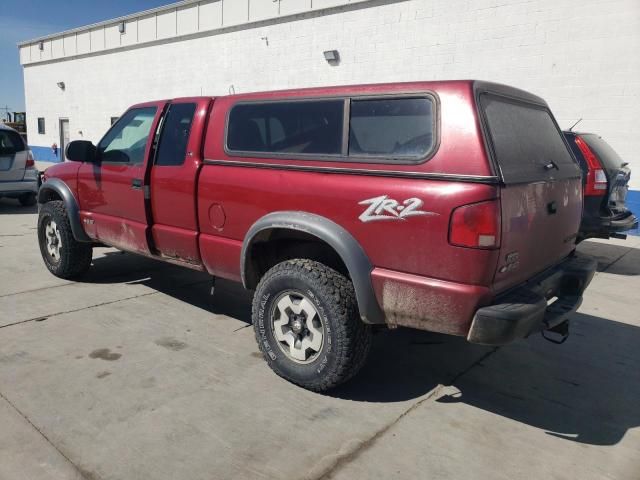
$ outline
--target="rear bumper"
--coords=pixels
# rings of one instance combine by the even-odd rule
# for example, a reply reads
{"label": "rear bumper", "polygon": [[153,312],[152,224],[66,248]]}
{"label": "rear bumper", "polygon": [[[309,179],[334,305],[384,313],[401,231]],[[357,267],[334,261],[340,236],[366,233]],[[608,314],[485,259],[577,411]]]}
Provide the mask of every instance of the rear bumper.
{"label": "rear bumper", "polygon": [[634,229],[638,227],[638,219],[629,210],[628,215],[620,217],[615,218],[610,221],[610,231],[616,233]]}
{"label": "rear bumper", "polygon": [[375,268],[371,275],[374,290],[377,300],[383,311],[388,325],[412,328],[461,336],[467,335],[472,317],[480,306],[489,304],[494,296],[490,289],[485,286],[458,283],[378,268]]}
{"label": "rear bumper", "polygon": [[16,196],[25,193],[37,193],[39,185],[38,179],[35,175],[34,178],[26,178],[20,181],[16,181],[0,182],[0,196]]}
{"label": "rear bumper", "polygon": [[588,214],[585,210],[580,229],[580,239],[595,238],[607,238],[614,233],[618,233],[637,228],[638,224],[638,219],[631,211],[627,210],[626,212],[618,214],[614,216],[602,216],[599,214]]}
{"label": "rear bumper", "polygon": [[[583,256],[572,256],[560,264],[535,277],[524,285],[497,298],[494,304],[481,308],[475,313],[467,338],[469,342],[487,345],[502,345],[524,337],[535,331],[550,329],[566,321],[570,315],[576,311],[582,302],[582,294],[591,281],[596,271],[597,262],[593,259]],[[548,302],[555,297],[558,298],[552,303]]]}

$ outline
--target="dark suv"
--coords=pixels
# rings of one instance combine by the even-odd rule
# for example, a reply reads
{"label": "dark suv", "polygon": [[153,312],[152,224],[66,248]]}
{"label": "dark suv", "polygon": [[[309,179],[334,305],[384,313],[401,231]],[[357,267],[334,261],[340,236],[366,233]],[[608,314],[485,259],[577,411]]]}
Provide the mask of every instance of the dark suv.
{"label": "dark suv", "polygon": [[584,207],[578,242],[590,238],[627,238],[621,233],[638,227],[638,220],[625,205],[631,171],[628,167],[628,163],[623,161],[608,143],[597,134],[565,131],[564,134],[583,172],[584,198]]}

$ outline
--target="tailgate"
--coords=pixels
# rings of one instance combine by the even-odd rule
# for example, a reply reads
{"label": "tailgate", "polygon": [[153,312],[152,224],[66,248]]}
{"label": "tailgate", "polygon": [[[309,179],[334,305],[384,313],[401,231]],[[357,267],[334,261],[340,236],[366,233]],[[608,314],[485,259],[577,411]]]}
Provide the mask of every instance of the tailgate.
{"label": "tailgate", "polygon": [[488,143],[495,163],[500,172],[503,183],[501,191],[502,235],[499,261],[494,280],[494,290],[498,293],[518,284],[562,260],[574,250],[582,213],[582,185],[581,174],[553,117],[547,106],[491,93],[483,93],[480,97],[480,105],[483,112]]}

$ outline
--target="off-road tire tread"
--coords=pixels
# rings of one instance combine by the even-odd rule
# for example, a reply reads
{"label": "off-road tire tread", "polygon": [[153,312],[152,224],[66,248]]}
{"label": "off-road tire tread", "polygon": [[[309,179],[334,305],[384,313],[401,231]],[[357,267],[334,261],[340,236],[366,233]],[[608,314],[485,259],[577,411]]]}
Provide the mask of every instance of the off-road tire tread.
{"label": "off-road tire tread", "polygon": [[[72,279],[77,278],[85,273],[91,265],[93,249],[91,244],[87,243],[79,242],[74,238],[71,228],[67,212],[63,201],[56,200],[48,202],[41,206],[38,222],[38,237],[41,251],[45,264],[51,273],[60,278],[67,279]],[[52,266],[46,261],[45,254],[45,246],[42,245],[40,237],[41,222],[44,213],[52,216],[55,220],[61,236],[63,252],[59,264]]]}
{"label": "off-road tire tread", "polygon": [[[332,324],[336,340],[334,354],[337,358],[334,370],[325,372],[317,378],[302,382],[286,377],[276,370],[275,372],[287,380],[313,391],[324,392],[346,382],[358,373],[365,363],[371,348],[372,340],[371,327],[362,321],[358,311],[354,288],[352,282],[342,274],[319,262],[307,259],[292,259],[277,264],[264,275],[256,288],[256,292],[261,292],[266,284],[273,279],[283,275],[303,278],[312,283],[318,295],[323,297],[323,301],[328,307],[327,316],[335,320]],[[271,360],[265,351],[261,341],[257,321],[260,295],[256,294],[252,307],[252,315],[256,339],[265,360],[271,365]]]}

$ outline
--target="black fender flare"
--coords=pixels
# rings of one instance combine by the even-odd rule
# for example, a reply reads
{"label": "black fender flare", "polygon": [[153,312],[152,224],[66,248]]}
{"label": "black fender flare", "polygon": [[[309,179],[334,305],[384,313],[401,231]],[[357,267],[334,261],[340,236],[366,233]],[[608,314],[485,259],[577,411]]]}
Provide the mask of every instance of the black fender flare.
{"label": "black fender flare", "polygon": [[93,242],[86,234],[81,224],[78,203],[69,186],[61,180],[56,178],[52,178],[46,180],[41,186],[38,192],[38,203],[41,205],[47,202],[49,196],[49,192],[55,192],[61,198],[65,205],[71,228],[75,240],[88,243]]}
{"label": "black fender flare", "polygon": [[299,211],[284,211],[267,214],[254,223],[247,233],[243,242],[241,257],[241,270],[242,280],[244,287],[252,290],[255,286],[248,277],[249,265],[249,254],[258,234],[266,230],[280,229],[301,231],[316,237],[325,242],[334,249],[346,266],[354,286],[357,301],[361,317],[364,322],[370,324],[385,324],[385,318],[376,298],[371,278],[373,267],[368,257],[361,246],[350,233],[341,226],[326,218],[318,215]]}

